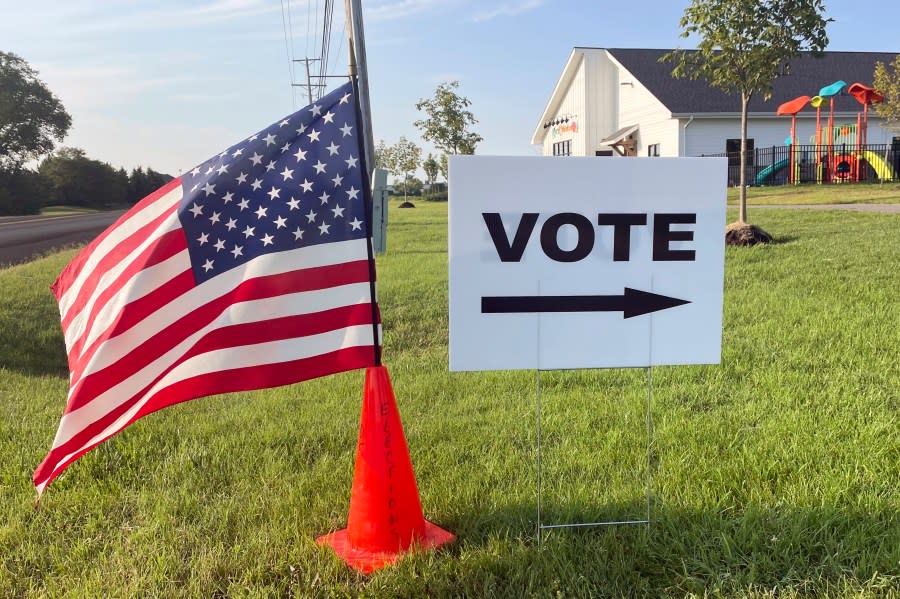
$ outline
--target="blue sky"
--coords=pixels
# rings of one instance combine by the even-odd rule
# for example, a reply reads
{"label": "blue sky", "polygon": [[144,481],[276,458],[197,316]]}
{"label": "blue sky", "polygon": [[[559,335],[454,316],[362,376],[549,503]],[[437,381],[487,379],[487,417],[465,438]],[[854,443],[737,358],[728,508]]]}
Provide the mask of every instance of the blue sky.
{"label": "blue sky", "polygon": [[[66,2],[27,2],[0,0],[0,50],[17,53],[31,63],[72,114],[74,124],[64,144],[82,147],[91,156],[128,169],[141,164],[175,175],[306,104],[305,90],[292,89],[288,52],[296,59],[320,54],[323,0],[237,0],[169,1],[70,0]],[[412,122],[421,116],[414,107],[418,99],[429,97],[440,80],[459,79],[461,93],[469,98],[484,140],[477,150],[479,154],[524,155],[538,152],[528,141],[573,46],[670,48],[692,46],[679,38],[678,21],[689,1],[666,0],[363,0],[375,138],[392,144],[402,135],[422,143]],[[895,0],[826,0],[831,50],[899,52],[900,3]],[[329,73],[346,74],[347,51],[343,29],[343,2],[335,0]],[[293,77],[305,81],[305,70],[297,64]]]}

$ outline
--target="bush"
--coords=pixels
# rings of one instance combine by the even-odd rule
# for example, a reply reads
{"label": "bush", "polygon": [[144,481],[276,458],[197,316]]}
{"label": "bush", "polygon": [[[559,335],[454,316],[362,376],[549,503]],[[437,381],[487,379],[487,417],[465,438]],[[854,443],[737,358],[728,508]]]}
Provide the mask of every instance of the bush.
{"label": "bush", "polygon": [[423,198],[428,201],[444,202],[448,200],[448,191],[437,191],[439,192],[428,193],[423,195]]}

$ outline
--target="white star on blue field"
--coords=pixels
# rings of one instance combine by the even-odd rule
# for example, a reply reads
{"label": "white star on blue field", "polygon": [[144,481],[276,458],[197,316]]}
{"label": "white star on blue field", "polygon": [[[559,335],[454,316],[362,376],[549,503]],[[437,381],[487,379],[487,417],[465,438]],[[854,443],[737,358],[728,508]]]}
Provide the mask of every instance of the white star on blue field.
{"label": "white star on blue field", "polygon": [[263,254],[288,250],[312,245],[367,237],[365,205],[355,106],[349,83],[201,164],[182,176],[183,196],[179,208],[179,218],[188,240],[188,247],[195,279],[200,283]]}

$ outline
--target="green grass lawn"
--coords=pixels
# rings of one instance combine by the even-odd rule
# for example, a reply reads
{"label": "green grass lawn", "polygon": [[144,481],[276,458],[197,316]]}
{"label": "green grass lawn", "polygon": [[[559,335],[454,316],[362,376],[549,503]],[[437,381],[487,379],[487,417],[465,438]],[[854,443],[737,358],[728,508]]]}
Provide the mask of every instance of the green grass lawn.
{"label": "green grass lawn", "polygon": [[98,212],[98,209],[75,206],[55,205],[53,206],[46,206],[42,208],[40,214],[44,216],[57,216],[81,214],[93,213]]}
{"label": "green grass lawn", "polygon": [[[900,597],[900,242],[900,215],[755,209],[750,217],[782,241],[771,246],[727,250],[723,360],[719,366],[653,368],[652,525],[554,531],[540,545],[535,541],[534,373],[447,373],[447,204],[418,202],[416,210],[392,210],[387,254],[379,259],[379,291],[385,326],[385,361],[391,371],[427,518],[459,535],[457,543],[442,552],[420,554],[365,579],[357,575],[313,539],[346,523],[363,375],[357,371],[284,388],[193,401],[149,416],[78,461],[50,487],[36,511],[30,475],[51,444],[67,395],[66,361],[50,285],[73,251],[0,271],[0,597],[452,597]],[[640,369],[543,373],[541,377],[544,451],[544,518],[552,521],[628,517],[645,511],[643,411],[646,373]]]}
{"label": "green grass lawn", "polygon": [[[900,184],[892,183],[823,184],[810,184],[754,187],[748,188],[748,203],[759,205],[827,204],[878,203],[893,204],[900,203]],[[737,188],[729,188],[728,193],[728,205],[736,205],[739,197]]]}

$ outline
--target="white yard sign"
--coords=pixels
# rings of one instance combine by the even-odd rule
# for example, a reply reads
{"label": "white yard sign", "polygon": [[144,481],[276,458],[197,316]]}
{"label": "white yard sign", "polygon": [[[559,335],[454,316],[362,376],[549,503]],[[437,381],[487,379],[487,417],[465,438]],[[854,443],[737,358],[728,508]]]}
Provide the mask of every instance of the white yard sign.
{"label": "white yard sign", "polygon": [[449,229],[450,277],[450,370],[557,369],[715,363],[720,361],[723,296],[726,165],[724,158],[571,158],[455,156],[450,159]]}

